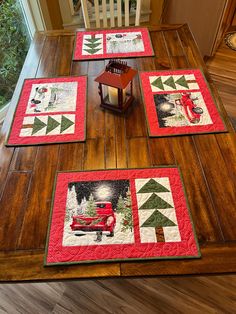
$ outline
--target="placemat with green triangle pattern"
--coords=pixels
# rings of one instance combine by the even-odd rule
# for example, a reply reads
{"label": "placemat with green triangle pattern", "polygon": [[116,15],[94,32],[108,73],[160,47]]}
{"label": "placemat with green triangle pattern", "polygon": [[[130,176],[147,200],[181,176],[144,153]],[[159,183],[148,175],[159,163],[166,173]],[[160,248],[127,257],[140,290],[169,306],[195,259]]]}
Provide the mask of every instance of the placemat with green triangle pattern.
{"label": "placemat with green triangle pattern", "polygon": [[31,79],[25,79],[15,113],[6,145],[10,146],[29,145],[55,143],[85,141],[86,114],[87,76],[82,76],[78,77],[43,78]]}
{"label": "placemat with green triangle pattern", "polygon": [[124,169],[72,172],[58,172],[55,182],[55,187],[47,240],[45,265],[80,263],[91,263],[95,262],[140,259],[162,259],[195,258],[200,257],[199,249],[187,203],[179,169],[173,166],[165,167],[138,169]]}
{"label": "placemat with green triangle pattern", "polygon": [[148,126],[149,134],[152,137],[169,136],[185,134],[211,133],[218,132],[226,132],[226,129],[210,90],[203,74],[200,69],[187,69],[183,70],[172,70],[164,71],[140,72],[140,80],[144,103]]}

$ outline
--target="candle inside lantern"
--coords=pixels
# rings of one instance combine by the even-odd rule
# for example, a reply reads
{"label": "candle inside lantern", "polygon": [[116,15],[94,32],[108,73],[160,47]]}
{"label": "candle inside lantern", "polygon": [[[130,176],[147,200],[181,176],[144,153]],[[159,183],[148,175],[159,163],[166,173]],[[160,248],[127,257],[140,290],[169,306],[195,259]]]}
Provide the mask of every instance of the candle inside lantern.
{"label": "candle inside lantern", "polygon": [[124,113],[132,103],[134,99],[133,92],[133,79],[137,72],[137,71],[128,66],[126,62],[118,60],[110,60],[105,69],[105,70],[94,80],[99,83],[98,91],[101,99],[100,107],[111,110],[118,113]]}
{"label": "candle inside lantern", "polygon": [[[118,105],[118,89],[110,86],[108,86],[108,92],[109,102],[114,105]],[[126,95],[126,89],[123,89],[123,103],[124,103]]]}

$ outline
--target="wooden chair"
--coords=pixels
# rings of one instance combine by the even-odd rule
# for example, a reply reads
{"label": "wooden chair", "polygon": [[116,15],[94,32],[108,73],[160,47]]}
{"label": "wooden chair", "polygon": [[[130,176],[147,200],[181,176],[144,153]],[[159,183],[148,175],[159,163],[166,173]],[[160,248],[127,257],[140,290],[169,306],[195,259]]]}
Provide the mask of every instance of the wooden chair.
{"label": "wooden chair", "polygon": [[[103,26],[104,28],[111,27],[115,27],[115,21],[117,20],[117,26],[120,27],[122,26],[122,0],[117,0],[117,19],[116,18],[114,14],[114,0],[109,0],[109,10],[107,10],[107,5],[106,0],[102,0],[102,14]],[[81,0],[82,11],[85,25],[86,28],[91,28],[90,20],[89,17],[87,4],[87,0]],[[95,14],[96,29],[101,27],[100,18],[99,2],[98,0],[94,0]],[[130,22],[129,5],[130,0],[124,0],[124,6],[125,10],[124,15],[125,15],[124,22],[125,26],[129,26]],[[136,8],[135,25],[135,26],[139,26],[140,22],[141,0],[137,0]],[[110,20],[110,24],[108,27],[108,16],[106,15],[110,15],[109,20]]]}

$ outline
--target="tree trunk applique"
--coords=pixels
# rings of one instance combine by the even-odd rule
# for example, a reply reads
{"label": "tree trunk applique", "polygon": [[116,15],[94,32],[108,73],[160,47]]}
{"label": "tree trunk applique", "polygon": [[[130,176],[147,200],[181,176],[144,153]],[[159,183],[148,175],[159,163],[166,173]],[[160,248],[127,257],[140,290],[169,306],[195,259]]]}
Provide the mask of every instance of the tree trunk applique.
{"label": "tree trunk applique", "polygon": [[170,220],[156,209],[152,215],[143,223],[141,227],[151,227],[155,228],[155,230],[157,242],[165,242],[163,227],[167,227],[176,226],[176,224]]}

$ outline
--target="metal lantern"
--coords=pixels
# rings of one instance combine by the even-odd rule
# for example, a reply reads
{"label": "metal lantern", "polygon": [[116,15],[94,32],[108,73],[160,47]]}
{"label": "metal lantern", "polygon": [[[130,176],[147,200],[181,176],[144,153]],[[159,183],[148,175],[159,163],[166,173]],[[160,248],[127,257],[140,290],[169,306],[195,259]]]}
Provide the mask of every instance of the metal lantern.
{"label": "metal lantern", "polygon": [[101,100],[101,107],[107,109],[120,113],[124,112],[132,103],[134,99],[133,94],[133,84],[132,80],[137,73],[137,71],[128,66],[126,62],[118,60],[110,60],[104,71],[94,80],[99,83],[98,89]]}

